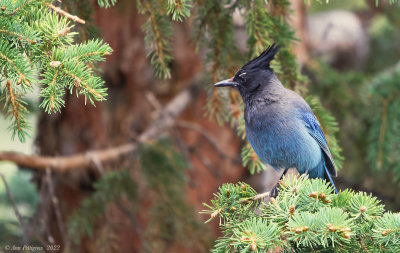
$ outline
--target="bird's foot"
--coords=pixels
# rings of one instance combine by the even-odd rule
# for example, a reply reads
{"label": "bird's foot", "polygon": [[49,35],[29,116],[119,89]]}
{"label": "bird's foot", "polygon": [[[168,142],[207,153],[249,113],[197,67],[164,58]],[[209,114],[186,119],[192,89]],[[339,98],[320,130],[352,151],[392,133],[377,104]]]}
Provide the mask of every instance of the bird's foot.
{"label": "bird's foot", "polygon": [[280,184],[278,182],[272,189],[270,192],[270,197],[276,198],[278,196]]}

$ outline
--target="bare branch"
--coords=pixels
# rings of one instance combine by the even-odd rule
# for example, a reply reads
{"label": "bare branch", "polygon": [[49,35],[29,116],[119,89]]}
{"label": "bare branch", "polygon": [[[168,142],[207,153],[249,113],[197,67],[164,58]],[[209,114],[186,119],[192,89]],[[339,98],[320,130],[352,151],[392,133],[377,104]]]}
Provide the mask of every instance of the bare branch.
{"label": "bare branch", "polygon": [[71,14],[63,10],[59,7],[57,7],[52,4],[48,4],[46,5],[57,13],[70,19],[78,23],[85,24],[85,20],[82,19],[77,16]]}
{"label": "bare branch", "polygon": [[142,143],[152,139],[157,139],[159,135],[174,124],[176,118],[190,103],[200,92],[200,82],[194,82],[194,83],[179,93],[166,105],[157,118],[137,139],[137,143],[129,143],[106,149],[94,151],[90,151],[83,153],[70,156],[47,156],[27,155],[17,152],[0,152],[0,161],[11,161],[22,167],[28,168],[39,171],[45,171],[48,166],[54,171],[59,172],[65,172],[74,169],[90,167],[94,160],[100,163],[106,162],[119,159],[121,156],[132,155],[137,149],[138,143]]}

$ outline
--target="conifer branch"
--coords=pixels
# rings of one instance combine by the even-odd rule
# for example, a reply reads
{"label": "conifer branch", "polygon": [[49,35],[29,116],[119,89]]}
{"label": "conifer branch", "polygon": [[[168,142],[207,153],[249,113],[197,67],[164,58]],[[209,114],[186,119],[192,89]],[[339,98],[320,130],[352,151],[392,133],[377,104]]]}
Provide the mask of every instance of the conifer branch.
{"label": "conifer branch", "polygon": [[284,252],[291,252],[300,250],[306,252],[331,252],[339,250],[341,252],[372,252],[379,251],[383,245],[389,252],[397,252],[400,248],[397,242],[400,238],[400,213],[384,212],[384,206],[374,197],[365,193],[356,193],[348,190],[335,194],[328,182],[320,179],[309,179],[303,175],[299,177],[291,175],[283,177],[280,183],[279,194],[276,198],[271,198],[269,202],[260,205],[259,198],[269,197],[269,193],[257,194],[250,186],[243,183],[231,184],[224,184],[215,195],[210,204],[204,204],[207,209],[201,212],[211,216],[206,222],[219,217],[223,236],[218,238],[212,252],[242,252],[250,249],[257,252],[274,252],[278,247]]}
{"label": "conifer branch", "polygon": [[36,0],[28,0],[15,9],[10,13],[8,13],[8,16],[14,15],[18,12],[24,8],[28,5],[32,3],[33,2],[38,1]]}
{"label": "conifer branch", "polygon": [[188,18],[190,15],[190,11],[191,5],[188,0],[168,0],[168,7],[167,14],[172,14],[172,20],[183,21],[183,18]]}
{"label": "conifer branch", "polygon": [[[19,77],[19,80],[23,81],[24,84],[28,86],[30,86],[30,82],[22,72],[17,66],[12,59],[11,59],[1,52],[0,53],[0,58],[4,59],[7,63],[11,65],[17,73]],[[19,83],[21,82],[19,81],[18,81]]]}
{"label": "conifer branch", "polygon": [[[49,113],[59,111],[65,104],[64,98],[65,88],[69,88],[71,92],[74,85],[78,86],[77,95],[84,95],[85,101],[89,100],[93,105],[95,101],[104,100],[107,94],[104,82],[92,69],[95,63],[104,60],[105,56],[110,55],[112,51],[108,44],[104,43],[99,39],[95,40],[90,40],[85,43],[76,44],[74,37],[77,33],[73,31],[74,25],[71,25],[70,20],[83,24],[84,20],[71,14],[59,7],[53,5],[51,0],[19,0],[4,2],[0,12],[0,35],[2,39],[0,43],[0,54],[1,74],[5,79],[16,83],[15,87],[5,85],[7,91],[1,94],[1,99],[6,101],[6,114],[15,119],[11,127],[13,131],[13,138],[17,133],[19,140],[24,141],[28,134],[29,126],[24,118],[29,112],[21,98],[30,91],[31,84],[42,83],[40,95],[44,99],[40,105]],[[109,5],[109,1],[99,1],[103,4]],[[115,0],[110,1],[113,5]]]}
{"label": "conifer branch", "polygon": [[0,29],[0,33],[4,33],[4,34],[18,37],[18,40],[23,40],[27,41],[27,42],[32,44],[36,44],[37,42],[36,40],[32,40],[28,38],[26,38],[24,34],[15,32],[14,31],[10,31],[5,29]]}
{"label": "conifer branch", "polygon": [[162,8],[156,3],[151,5],[151,1],[138,1],[138,9],[140,13],[148,15],[148,19],[142,26],[142,30],[146,33],[145,38],[145,42],[146,46],[150,51],[147,55],[150,59],[150,61],[154,68],[156,75],[165,79],[169,79],[171,76],[170,69],[168,65],[172,58],[170,54],[171,48],[170,42],[171,32],[171,23],[164,14],[158,11]]}
{"label": "conifer branch", "polygon": [[11,81],[9,80],[7,80],[6,86],[9,96],[11,103],[13,113],[12,113],[15,119],[15,123],[16,121],[18,131],[22,130],[21,129],[19,122],[19,105],[16,98],[15,94],[11,86]]}

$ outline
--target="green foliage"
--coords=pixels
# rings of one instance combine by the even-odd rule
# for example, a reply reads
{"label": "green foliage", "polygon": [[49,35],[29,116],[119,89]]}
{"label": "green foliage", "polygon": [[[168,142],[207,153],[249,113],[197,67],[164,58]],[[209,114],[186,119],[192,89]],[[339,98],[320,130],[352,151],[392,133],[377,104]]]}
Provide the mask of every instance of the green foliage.
{"label": "green foliage", "polygon": [[[396,3],[399,1],[397,0],[389,0],[389,3],[392,4]],[[376,6],[378,6],[380,1],[381,0],[376,0]]]}
{"label": "green foliage", "polygon": [[115,5],[117,1],[118,0],[98,0],[98,5],[101,7],[107,8]]}
{"label": "green foliage", "polygon": [[[94,105],[94,101],[106,100],[106,89],[103,82],[93,69],[95,63],[104,60],[106,55],[112,54],[111,48],[100,40],[92,40],[79,44],[74,42],[74,38],[77,33],[73,31],[75,27],[66,16],[62,16],[51,7],[52,1],[46,0],[35,1],[25,0],[12,1],[2,0],[0,4],[1,8],[0,15],[0,64],[1,100],[4,101],[3,110],[6,115],[11,118],[12,122],[10,127],[13,131],[13,136],[17,135],[20,140],[24,141],[30,128],[26,118],[29,112],[22,97],[32,90],[34,85],[40,84],[43,101],[40,106],[49,113],[59,111],[64,105],[64,97],[66,87],[71,93],[75,90],[77,95],[82,95]],[[109,5],[108,1],[98,1],[105,6]]]}
{"label": "green foliage", "polygon": [[83,236],[91,236],[93,231],[94,226],[99,219],[104,215],[107,206],[111,203],[119,203],[123,197],[127,197],[132,204],[137,200],[137,185],[132,179],[128,169],[118,171],[112,171],[106,172],[100,180],[94,183],[93,188],[94,186],[95,191],[91,196],[83,201],[80,208],[75,213],[69,217],[68,226],[68,233],[70,237],[75,244],[78,244]]}
{"label": "green foliage", "polygon": [[299,177],[291,175],[283,178],[280,183],[280,190],[278,196],[260,204],[261,199],[269,196],[268,193],[258,194],[249,186],[243,183],[223,185],[216,194],[210,205],[206,204],[207,210],[202,212],[212,215],[209,221],[218,217],[223,234],[216,242],[212,252],[262,252],[278,250],[280,252],[398,252],[400,248],[399,244],[400,236],[400,217],[398,213],[384,212],[384,206],[374,197],[363,192],[356,193],[348,190],[335,194],[331,185],[322,179],[310,179],[303,175]]}
{"label": "green foliage", "polygon": [[190,9],[192,6],[189,0],[168,0],[168,7],[167,14],[168,14],[172,15],[172,20],[179,21],[183,21],[183,19],[188,18],[190,15]]}
{"label": "green foliage", "polygon": [[171,76],[169,64],[172,58],[171,52],[172,23],[165,10],[175,7],[179,9],[173,9],[173,17],[177,18],[181,10],[172,3],[169,3],[167,7],[165,2],[153,0],[147,1],[137,0],[137,8],[140,14],[146,15],[147,19],[142,26],[142,30],[146,33],[144,39],[146,47],[149,50],[146,56],[150,58],[150,62],[154,69],[157,76],[168,80]]}

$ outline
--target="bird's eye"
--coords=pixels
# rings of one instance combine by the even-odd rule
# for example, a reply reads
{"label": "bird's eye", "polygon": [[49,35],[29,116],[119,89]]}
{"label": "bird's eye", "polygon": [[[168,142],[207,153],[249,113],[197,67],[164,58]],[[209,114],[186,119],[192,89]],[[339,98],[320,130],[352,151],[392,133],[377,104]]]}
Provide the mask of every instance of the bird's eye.
{"label": "bird's eye", "polygon": [[238,75],[238,77],[243,81],[245,81],[245,77],[246,73],[244,72]]}

